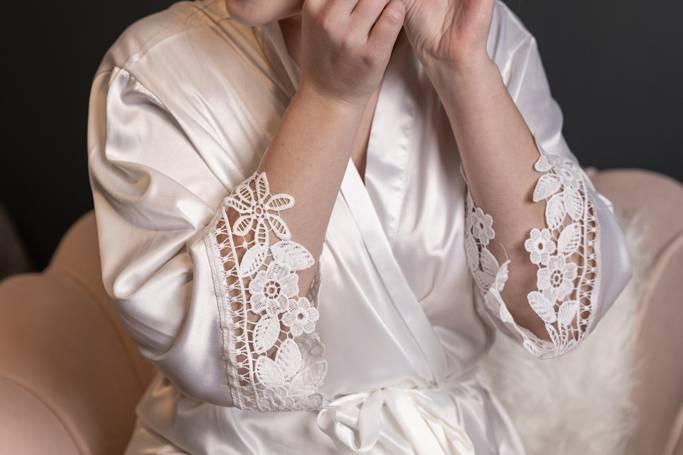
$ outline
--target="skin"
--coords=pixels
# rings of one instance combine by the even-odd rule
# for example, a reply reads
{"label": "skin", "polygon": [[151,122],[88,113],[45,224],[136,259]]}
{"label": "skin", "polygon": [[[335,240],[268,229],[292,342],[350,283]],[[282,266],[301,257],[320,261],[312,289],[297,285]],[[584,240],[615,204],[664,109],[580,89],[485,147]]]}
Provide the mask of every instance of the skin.
{"label": "skin", "polygon": [[[352,159],[363,176],[367,141],[378,89],[398,35],[403,30],[438,94],[448,116],[458,147],[471,194],[476,204],[493,217],[497,241],[489,247],[499,259],[511,258],[509,278],[502,294],[515,321],[544,339],[549,339],[542,321],[531,309],[526,299],[526,294],[536,288],[536,267],[529,261],[523,243],[532,227],[544,226],[543,205],[531,202],[531,194],[538,175],[532,167],[539,155],[529,128],[509,95],[496,65],[486,53],[486,44],[495,0],[225,0],[228,10],[235,19],[253,26],[279,20],[288,49],[302,70],[299,88],[283,116],[279,130],[260,164],[260,169],[268,175],[272,192],[286,192],[296,197],[296,206],[281,213],[294,237],[316,257],[320,255],[327,226],[348,160]],[[300,290],[310,285],[314,272],[312,268],[300,272]]]}

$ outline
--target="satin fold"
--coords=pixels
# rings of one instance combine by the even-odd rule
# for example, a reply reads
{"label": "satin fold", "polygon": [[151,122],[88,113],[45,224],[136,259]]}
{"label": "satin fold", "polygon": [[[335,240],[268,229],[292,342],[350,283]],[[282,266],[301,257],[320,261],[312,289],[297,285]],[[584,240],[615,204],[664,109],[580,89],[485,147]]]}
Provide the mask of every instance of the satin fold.
{"label": "satin fold", "polygon": [[457,416],[453,415],[454,403],[447,391],[438,387],[420,387],[413,384],[403,384],[384,387],[370,391],[345,395],[333,401],[324,409],[318,413],[317,421],[320,428],[347,448],[360,453],[365,453],[374,449],[377,443],[381,441],[388,453],[430,455],[475,455],[474,446]]}

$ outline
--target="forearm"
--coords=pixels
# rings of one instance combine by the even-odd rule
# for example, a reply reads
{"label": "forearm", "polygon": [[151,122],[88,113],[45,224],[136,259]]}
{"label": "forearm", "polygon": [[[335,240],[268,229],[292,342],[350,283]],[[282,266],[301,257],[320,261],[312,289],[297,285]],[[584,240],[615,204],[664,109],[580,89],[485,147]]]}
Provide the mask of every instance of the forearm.
{"label": "forearm", "polygon": [[[269,181],[271,193],[288,193],[296,199],[295,206],[282,212],[281,216],[289,228],[294,239],[308,249],[315,259],[321,252],[325,233],[344,173],[354,145],[364,106],[328,99],[314,91],[303,87],[293,98],[284,114],[279,128],[257,170],[265,172]],[[314,268],[300,271],[300,289],[306,289],[313,277]]]}
{"label": "forearm", "polygon": [[527,294],[536,288],[536,267],[529,262],[523,243],[531,229],[543,225],[544,217],[544,205],[532,202],[531,194],[539,175],[532,166],[538,158],[538,151],[526,123],[504,85],[501,75],[495,63],[487,58],[483,58],[478,63],[448,68],[442,65],[437,69],[432,69],[430,73],[448,116],[459,150],[470,193],[475,203],[495,219],[495,239],[488,247],[499,258],[509,257],[512,265],[502,296],[510,305],[510,311],[516,321],[544,339],[548,336],[542,320],[536,315],[527,302]]}

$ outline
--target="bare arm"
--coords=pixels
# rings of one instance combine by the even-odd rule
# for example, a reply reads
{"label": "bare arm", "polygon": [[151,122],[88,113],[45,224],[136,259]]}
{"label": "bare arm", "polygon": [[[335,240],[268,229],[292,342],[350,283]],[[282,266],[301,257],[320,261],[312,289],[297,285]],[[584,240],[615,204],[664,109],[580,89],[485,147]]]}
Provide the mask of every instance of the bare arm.
{"label": "bare arm", "polygon": [[[617,264],[601,265],[601,257],[618,257],[626,265],[624,242],[612,211],[597,192],[562,139],[560,111],[551,96],[534,39],[526,30],[519,29],[518,39],[507,43],[505,37],[498,43],[509,60],[496,63],[489,57],[487,48],[494,10],[503,18],[510,12],[500,0],[404,0],[407,5],[406,24],[407,34],[436,90],[447,114],[457,144],[467,185],[465,249],[467,260],[489,316],[493,316],[492,322],[521,337],[525,347],[536,356],[547,358],[564,353],[576,346],[591,330],[616,297],[600,292],[602,279],[622,288],[629,275],[627,267]],[[501,62],[510,70],[509,90],[498,67]]]}
{"label": "bare arm", "polygon": [[[331,213],[369,98],[379,85],[396,38],[403,22],[403,8],[401,2],[385,0],[342,1],[338,0],[311,0],[304,5],[303,18],[302,82],[283,117],[278,131],[262,160],[258,170],[266,173],[272,193],[286,192],[296,198],[296,205],[282,214],[292,235],[317,258],[321,252],[324,236]],[[314,268],[300,271],[299,289],[307,289],[314,275]],[[351,14],[355,3],[359,4]]]}
{"label": "bare arm", "polygon": [[496,64],[488,58],[482,58],[471,65],[458,66],[448,73],[451,81],[442,93],[444,104],[460,151],[464,171],[473,200],[496,220],[495,234],[497,239],[488,246],[498,258],[508,257],[515,266],[511,270],[502,295],[505,300],[515,304],[509,309],[516,321],[544,339],[549,339],[543,322],[527,303],[526,295],[536,287],[536,268],[530,261],[522,243],[531,229],[544,224],[544,207],[530,199],[534,186],[539,177],[533,166],[539,156],[538,151],[528,127],[506,89]]}
{"label": "bare arm", "polygon": [[514,303],[510,309],[517,321],[542,338],[548,338],[543,323],[526,303],[526,295],[535,285],[535,269],[525,258],[521,239],[525,238],[530,229],[543,224],[543,208],[541,204],[534,204],[529,197],[539,174],[532,168],[539,155],[531,132],[508,92],[496,65],[487,55],[487,42],[496,0],[456,0],[452,3],[438,0],[403,0],[407,3],[406,28],[411,42],[437,92],[446,112],[458,146],[469,192],[477,206],[483,208],[496,222],[496,241],[487,245],[498,258],[508,257],[516,266],[511,272],[504,289],[504,296]]}
{"label": "bare arm", "polygon": [[[363,105],[341,103],[322,96],[315,91],[302,88],[293,98],[282,120],[280,128],[259,167],[269,178],[271,193],[286,193],[296,197],[296,203],[292,208],[282,212],[282,217],[286,222],[294,238],[305,247],[317,258],[321,252],[324,235],[344,172],[350,156],[364,108]],[[308,289],[315,271],[313,267],[299,272],[299,289]]]}

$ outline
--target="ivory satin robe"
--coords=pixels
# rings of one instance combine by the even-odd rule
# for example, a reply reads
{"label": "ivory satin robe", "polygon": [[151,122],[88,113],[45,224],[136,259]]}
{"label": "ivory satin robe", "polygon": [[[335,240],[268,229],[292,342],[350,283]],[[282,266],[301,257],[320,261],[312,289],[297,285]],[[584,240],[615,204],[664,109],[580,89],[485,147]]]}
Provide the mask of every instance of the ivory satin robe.
{"label": "ivory satin robe", "polygon": [[[108,51],[93,81],[89,120],[89,176],[95,204],[104,286],[121,312],[126,329],[159,372],[137,407],[138,423],[126,453],[246,454],[251,453],[379,453],[524,454],[519,436],[494,394],[477,379],[477,366],[498,331],[519,341],[539,362],[579,347],[631,277],[630,264],[610,202],[594,190],[561,135],[562,113],[551,96],[535,41],[516,16],[500,1],[496,5],[487,48],[537,141],[539,179],[533,197],[546,206],[546,223],[524,238],[530,261],[538,265],[538,288],[527,301],[544,321],[552,342],[545,342],[514,322],[500,294],[511,263],[492,256],[486,247],[495,235],[496,222],[470,199],[448,118],[407,40],[399,41],[382,84],[368,143],[365,185],[350,159],[333,211],[320,258],[312,258],[278,215],[295,203],[296,195],[270,194],[266,175],[254,173],[298,84],[299,70],[287,53],[278,22],[252,28],[229,18],[222,0],[178,3],[129,27]],[[318,269],[316,284],[305,294],[297,288],[297,271],[314,266]],[[242,215],[233,225],[224,222],[230,209]],[[258,322],[244,323],[249,312]]]}

